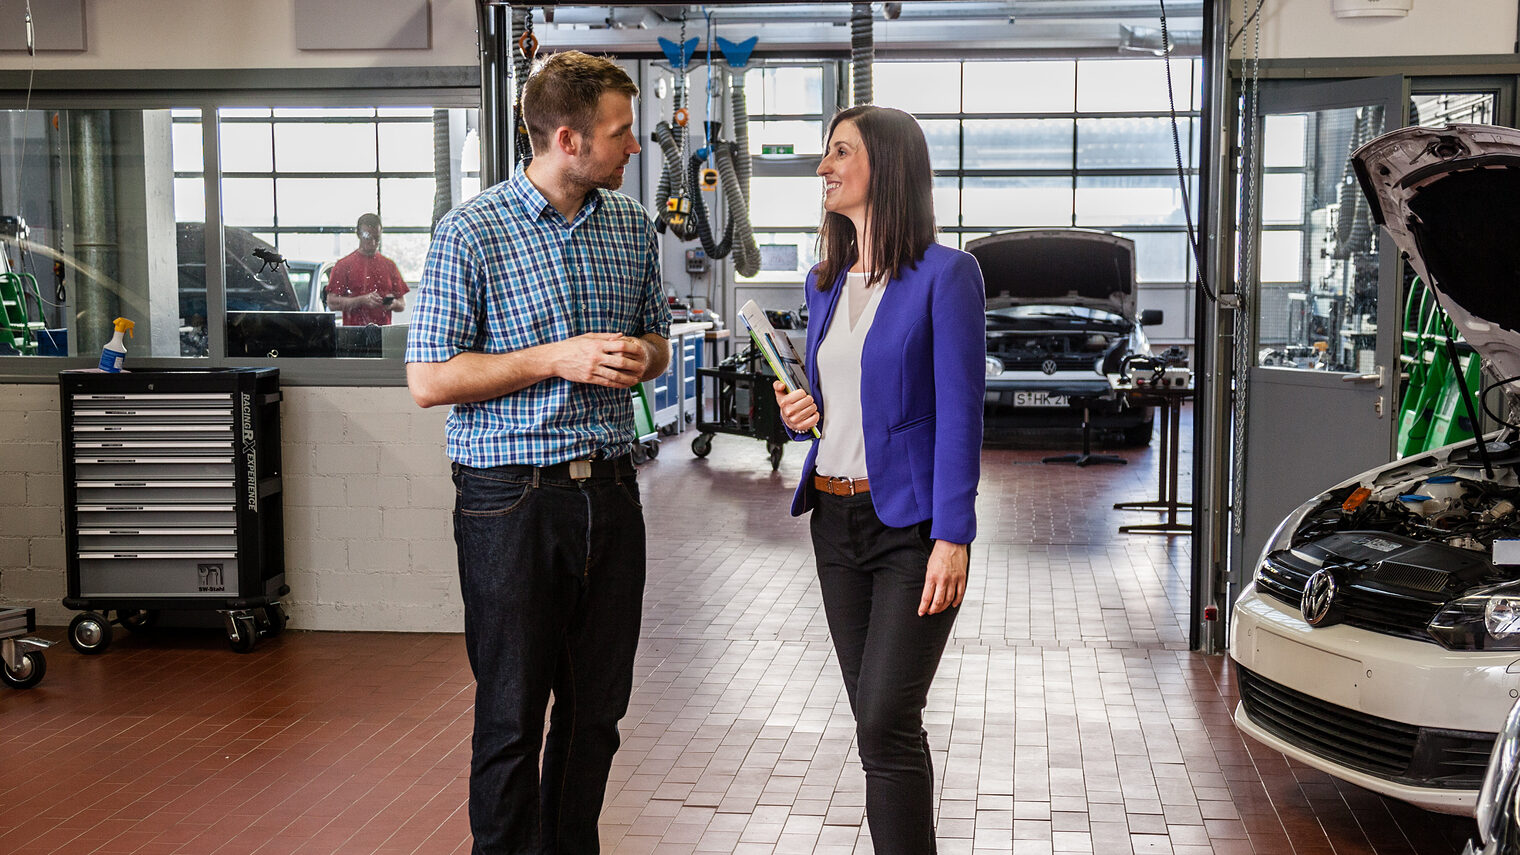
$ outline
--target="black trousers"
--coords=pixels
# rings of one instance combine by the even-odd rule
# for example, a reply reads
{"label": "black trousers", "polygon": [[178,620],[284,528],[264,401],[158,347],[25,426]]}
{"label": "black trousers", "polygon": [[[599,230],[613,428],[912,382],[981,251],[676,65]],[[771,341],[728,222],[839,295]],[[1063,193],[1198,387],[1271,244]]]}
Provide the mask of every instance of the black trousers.
{"label": "black trousers", "polygon": [[932,794],[933,771],[923,718],[928,692],[959,608],[920,617],[917,612],[922,595],[930,549],[929,522],[893,529],[879,521],[868,493],[846,498],[821,493],[811,517],[811,530],[826,615],[856,723],[859,752],[866,777],[866,812],[876,853],[923,855],[935,852]]}

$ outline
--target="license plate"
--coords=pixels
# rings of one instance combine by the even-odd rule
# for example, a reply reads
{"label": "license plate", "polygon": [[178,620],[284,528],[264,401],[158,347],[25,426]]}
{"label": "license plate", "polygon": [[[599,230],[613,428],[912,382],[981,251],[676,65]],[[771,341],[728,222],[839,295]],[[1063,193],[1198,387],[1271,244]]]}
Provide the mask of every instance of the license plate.
{"label": "license plate", "polygon": [[1062,395],[1055,395],[1044,392],[1017,391],[1012,394],[1014,406],[1031,407],[1048,407],[1057,408],[1069,406],[1068,396]]}

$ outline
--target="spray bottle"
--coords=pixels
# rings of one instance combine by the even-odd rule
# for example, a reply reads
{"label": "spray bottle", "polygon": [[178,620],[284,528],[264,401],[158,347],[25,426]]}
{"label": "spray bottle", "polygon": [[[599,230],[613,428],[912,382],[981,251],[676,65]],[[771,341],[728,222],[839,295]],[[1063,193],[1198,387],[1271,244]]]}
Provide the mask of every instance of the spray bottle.
{"label": "spray bottle", "polygon": [[125,318],[119,317],[114,320],[114,336],[103,348],[99,364],[100,370],[112,373],[118,373],[123,370],[126,352],[123,334],[132,335],[135,326],[134,322]]}

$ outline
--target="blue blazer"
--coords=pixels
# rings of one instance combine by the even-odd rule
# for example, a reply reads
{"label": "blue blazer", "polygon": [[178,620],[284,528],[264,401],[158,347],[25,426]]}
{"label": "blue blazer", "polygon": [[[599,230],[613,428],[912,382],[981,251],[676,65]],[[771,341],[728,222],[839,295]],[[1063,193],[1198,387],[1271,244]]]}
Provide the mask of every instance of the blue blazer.
{"label": "blue blazer", "polygon": [[[971,254],[933,243],[918,264],[887,283],[863,346],[861,390],[865,451],[872,501],[878,517],[889,526],[904,527],[932,519],[931,537],[955,543],[970,543],[977,533],[974,504],[979,479],[985,388],[985,288],[979,265]],[[807,278],[806,301],[809,316],[805,360],[809,386],[822,414],[825,385],[818,376],[816,354],[845,289],[843,276],[827,292],[816,289],[816,270]],[[813,483],[817,443],[810,434],[789,432],[795,440],[813,440],[790,512],[795,516],[812,509],[817,495]]]}

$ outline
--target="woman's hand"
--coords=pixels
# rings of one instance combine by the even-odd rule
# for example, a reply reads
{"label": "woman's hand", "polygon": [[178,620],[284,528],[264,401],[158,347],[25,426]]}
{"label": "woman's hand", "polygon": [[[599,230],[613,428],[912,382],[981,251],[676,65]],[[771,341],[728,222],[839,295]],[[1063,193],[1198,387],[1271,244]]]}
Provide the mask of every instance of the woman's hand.
{"label": "woman's hand", "polygon": [[818,424],[820,416],[813,397],[800,389],[787,394],[785,385],[781,380],[773,381],[773,388],[783,422],[788,428],[797,433],[807,432]]}
{"label": "woman's hand", "polygon": [[918,613],[920,617],[939,613],[952,606],[960,607],[966,590],[969,558],[968,544],[957,544],[942,540],[935,540],[928,562],[925,585]]}

